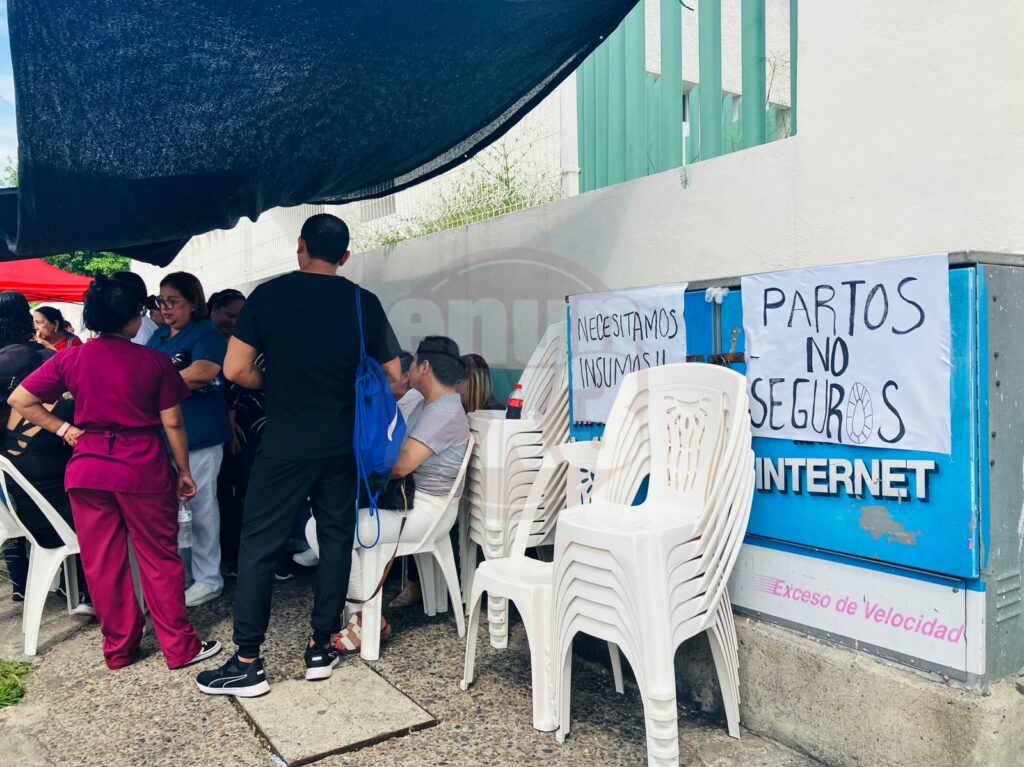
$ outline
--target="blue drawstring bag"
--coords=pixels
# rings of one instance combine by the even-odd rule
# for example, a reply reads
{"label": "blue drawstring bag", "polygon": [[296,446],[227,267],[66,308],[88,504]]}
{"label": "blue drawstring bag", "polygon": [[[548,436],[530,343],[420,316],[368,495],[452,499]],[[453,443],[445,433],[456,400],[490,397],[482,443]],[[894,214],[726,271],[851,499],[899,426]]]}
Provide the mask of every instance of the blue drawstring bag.
{"label": "blue drawstring bag", "polygon": [[354,447],[357,469],[357,480],[369,503],[369,513],[377,521],[377,539],[368,546],[359,539],[359,526],[357,519],[356,534],[358,545],[364,549],[376,546],[380,538],[380,526],[378,498],[396,462],[407,433],[407,428],[386,374],[378,361],[366,353],[361,302],[362,289],[356,286],[356,305],[360,336],[360,360],[357,368],[355,384],[356,401],[354,439]]}

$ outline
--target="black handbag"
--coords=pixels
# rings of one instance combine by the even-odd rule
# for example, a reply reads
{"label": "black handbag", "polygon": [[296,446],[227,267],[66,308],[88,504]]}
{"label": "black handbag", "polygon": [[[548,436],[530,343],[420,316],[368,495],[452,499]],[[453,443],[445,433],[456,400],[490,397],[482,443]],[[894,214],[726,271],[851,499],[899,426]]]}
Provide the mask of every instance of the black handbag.
{"label": "black handbag", "polygon": [[[413,507],[415,492],[415,482],[411,474],[401,478],[383,478],[375,475],[369,480],[372,492],[379,492],[377,503],[378,509],[402,511],[406,512]],[[365,486],[360,485],[359,489],[358,508],[362,509],[369,508],[370,504]]]}

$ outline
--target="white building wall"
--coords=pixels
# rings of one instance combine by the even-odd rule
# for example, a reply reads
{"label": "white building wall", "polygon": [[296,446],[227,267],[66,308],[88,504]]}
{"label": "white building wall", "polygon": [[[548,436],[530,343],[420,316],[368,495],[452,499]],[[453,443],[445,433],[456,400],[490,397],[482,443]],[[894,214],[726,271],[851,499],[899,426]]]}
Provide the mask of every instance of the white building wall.
{"label": "white building wall", "polygon": [[[426,333],[449,333],[467,349],[480,352],[498,367],[520,368],[547,320],[564,316],[563,296],[590,289],[716,278],[754,272],[961,249],[1024,252],[1024,198],[1019,189],[1024,170],[1024,94],[1012,87],[1012,73],[1024,72],[1024,48],[1017,39],[1024,26],[1024,4],[987,0],[966,4],[944,0],[866,0],[856,3],[800,3],[799,133],[794,137],[640,180],[354,257],[344,272],[380,294],[406,347]],[[298,220],[281,236],[280,247],[291,255]]]}

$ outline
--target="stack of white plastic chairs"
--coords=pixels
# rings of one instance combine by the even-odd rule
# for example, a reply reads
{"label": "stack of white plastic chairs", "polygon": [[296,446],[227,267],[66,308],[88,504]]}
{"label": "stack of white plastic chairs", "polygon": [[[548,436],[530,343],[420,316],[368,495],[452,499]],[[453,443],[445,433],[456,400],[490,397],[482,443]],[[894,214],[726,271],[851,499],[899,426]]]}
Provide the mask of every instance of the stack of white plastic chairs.
{"label": "stack of white plastic chairs", "polygon": [[[552,651],[559,742],[569,733],[571,651],[574,634],[583,632],[616,644],[625,654],[635,674],[644,705],[649,765],[678,765],[678,737],[674,655],[681,642],[707,631],[723,696],[730,736],[739,737],[739,676],[735,626],[726,587],[745,533],[755,486],[745,377],[723,367],[686,364],[659,367],[627,375],[620,387],[597,459],[595,486],[591,504],[566,510],[559,515],[554,554]],[[629,505],[647,474],[650,478],[646,499],[636,508]]]}
{"label": "stack of white plastic chairs", "polygon": [[[605,639],[610,644],[617,691],[623,691],[618,646],[624,651],[635,673],[645,705],[649,765],[678,765],[674,654],[684,640],[707,631],[725,703],[730,735],[739,736],[739,674],[735,628],[726,585],[745,533],[753,494],[753,456],[744,377],[723,368],[693,364],[668,366],[632,374],[623,380],[601,444],[575,443],[552,449],[542,470],[552,477],[559,463],[586,474],[587,460],[596,460],[593,482],[570,478],[568,495],[590,500],[558,514],[553,564],[525,558],[526,528],[517,536],[509,558],[482,563],[472,594],[463,690],[473,683],[478,606],[482,593],[512,598],[523,617],[531,650],[535,729],[557,729],[559,741],[568,733],[571,648],[573,636],[580,631]],[[550,486],[538,480],[523,511],[523,523],[545,503]],[[631,506],[649,475],[646,499],[638,506]]]}
{"label": "stack of white plastic chairs", "polygon": [[[531,686],[533,701],[533,727],[541,731],[556,730],[554,682],[551,666],[551,626],[553,563],[525,557],[533,520],[557,515],[563,506],[566,493],[585,492],[566,471],[572,472],[575,466],[582,466],[587,475],[592,474],[588,464],[594,453],[593,444],[580,442],[553,446],[545,454],[541,469],[524,506],[508,556],[504,558],[487,560],[477,568],[468,600],[469,618],[464,677],[460,685],[465,691],[473,681],[480,603],[485,592],[490,600],[513,600],[522,619],[531,652]],[[611,656],[616,692],[624,692],[621,664],[617,648],[611,646]]]}
{"label": "stack of white plastic chairs", "polygon": [[[468,416],[475,446],[468,471],[464,509],[460,519],[460,550],[464,601],[468,601],[477,559],[477,547],[482,548],[486,560],[507,557],[518,526],[518,521],[531,488],[539,475],[544,456],[551,447],[565,443],[569,434],[566,338],[566,324],[562,322],[549,326],[520,379],[525,394],[521,419],[508,420],[502,411],[479,411]],[[557,477],[546,479],[559,489],[559,495],[549,497],[531,523],[528,546],[550,545],[553,541],[553,519],[550,512],[564,508],[564,467],[559,467]],[[501,648],[507,645],[507,610],[503,599],[490,599],[488,603],[488,619],[492,645]]]}

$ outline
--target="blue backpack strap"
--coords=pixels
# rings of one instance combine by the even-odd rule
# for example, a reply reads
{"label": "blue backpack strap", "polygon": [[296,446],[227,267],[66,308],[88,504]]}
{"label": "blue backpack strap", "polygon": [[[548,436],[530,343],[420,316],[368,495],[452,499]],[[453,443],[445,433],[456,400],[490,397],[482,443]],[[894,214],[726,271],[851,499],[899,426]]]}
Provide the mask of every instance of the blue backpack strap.
{"label": "blue backpack strap", "polygon": [[366,356],[364,336],[362,311],[361,306],[361,298],[362,292],[361,288],[358,284],[355,286],[356,290],[356,304],[357,318],[359,330],[360,342],[360,350],[361,358],[365,358]]}
{"label": "blue backpack strap", "polygon": [[[369,474],[364,470],[361,454],[357,444],[355,452],[357,468],[357,501],[356,539],[360,548],[373,548],[380,541],[381,527],[378,505],[377,505],[379,494],[372,492],[369,482]],[[362,485],[369,500],[369,515],[376,520],[377,533],[375,541],[367,547],[361,540],[359,530],[358,485]],[[361,287],[356,283],[356,307],[360,341],[360,350],[361,360],[366,358],[361,300],[362,292]],[[359,410],[357,402],[356,418],[359,419]]]}

